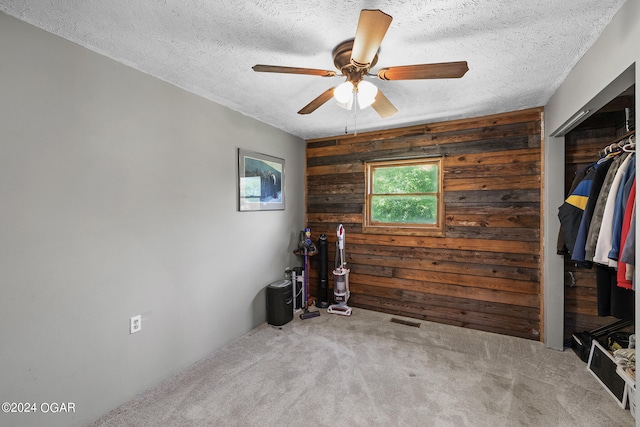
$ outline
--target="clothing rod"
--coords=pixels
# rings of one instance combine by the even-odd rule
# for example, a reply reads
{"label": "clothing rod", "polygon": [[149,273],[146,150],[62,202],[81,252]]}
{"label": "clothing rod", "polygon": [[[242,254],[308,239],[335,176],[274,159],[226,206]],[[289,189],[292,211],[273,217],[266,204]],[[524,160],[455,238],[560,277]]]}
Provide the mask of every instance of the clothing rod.
{"label": "clothing rod", "polygon": [[635,134],[635,130],[631,130],[633,131],[628,132],[625,134],[609,143],[608,146],[614,144],[615,144]]}
{"label": "clothing rod", "polygon": [[602,149],[598,152],[600,156],[604,156],[609,154],[616,148],[621,148],[620,143],[626,139],[628,139],[635,135],[635,130],[633,130],[614,140],[607,145]]}

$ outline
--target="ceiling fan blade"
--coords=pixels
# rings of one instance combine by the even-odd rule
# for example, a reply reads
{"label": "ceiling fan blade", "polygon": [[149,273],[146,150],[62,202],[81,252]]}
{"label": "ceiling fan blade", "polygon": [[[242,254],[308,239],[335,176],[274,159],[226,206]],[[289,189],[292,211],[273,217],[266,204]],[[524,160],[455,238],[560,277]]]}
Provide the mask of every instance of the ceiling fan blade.
{"label": "ceiling fan blade", "polygon": [[379,90],[378,91],[374,101],[371,105],[374,110],[382,117],[385,118],[394,115],[398,111],[384,94]]}
{"label": "ceiling fan blade", "polygon": [[284,73],[295,74],[314,75],[326,77],[332,77],[337,75],[337,73],[333,71],[327,70],[293,67],[278,66],[258,64],[254,66],[253,65],[252,69],[257,72],[263,72]]}
{"label": "ceiling fan blade", "polygon": [[468,70],[468,66],[466,61],[460,61],[458,62],[453,62],[402,66],[383,68],[379,70],[377,74],[379,79],[386,80],[400,80],[423,79],[461,78]]}
{"label": "ceiling fan blade", "polygon": [[361,68],[368,68],[373,60],[388,29],[392,20],[392,17],[379,10],[368,10],[366,9],[361,11],[352,50],[351,59],[351,63],[355,66]]}
{"label": "ceiling fan blade", "polygon": [[329,100],[334,96],[334,88],[330,88],[324,92],[304,107],[297,113],[299,114],[310,114]]}

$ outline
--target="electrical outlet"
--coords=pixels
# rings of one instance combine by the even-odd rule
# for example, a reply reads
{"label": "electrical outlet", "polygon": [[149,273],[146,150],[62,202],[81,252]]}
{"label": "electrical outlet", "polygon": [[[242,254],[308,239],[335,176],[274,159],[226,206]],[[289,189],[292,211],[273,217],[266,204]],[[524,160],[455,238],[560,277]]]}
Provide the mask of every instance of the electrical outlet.
{"label": "electrical outlet", "polygon": [[141,315],[137,315],[130,318],[130,334],[132,334],[140,331],[142,326],[141,323]]}

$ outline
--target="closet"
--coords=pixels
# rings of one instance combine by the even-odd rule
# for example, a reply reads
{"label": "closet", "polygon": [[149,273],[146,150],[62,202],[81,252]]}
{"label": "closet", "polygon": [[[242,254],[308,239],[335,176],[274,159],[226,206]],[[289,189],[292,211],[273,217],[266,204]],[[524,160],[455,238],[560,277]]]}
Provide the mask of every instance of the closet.
{"label": "closet", "polygon": [[[629,179],[635,169],[635,84],[595,113],[565,136],[565,196],[583,210],[584,215],[590,220],[596,200],[592,199],[590,205],[587,197],[592,185],[599,186],[608,193],[612,188],[620,189],[620,183],[601,183],[610,168],[618,168],[626,160],[625,166],[628,172],[623,178]],[[600,262],[589,262],[595,243],[589,248],[589,239],[598,238],[591,229],[592,236],[587,236],[587,259],[583,260],[585,244],[582,236],[575,241],[576,231],[566,232],[568,227],[579,227],[579,221],[572,217],[574,207],[565,202],[558,212],[563,230],[558,235],[558,252],[564,255],[565,312],[564,319],[564,338],[567,343],[571,341],[571,335],[576,332],[591,330],[610,324],[622,318],[633,318],[635,294],[631,289],[617,288],[618,266],[612,259],[606,267],[607,260],[602,258],[602,246],[594,258]],[[627,230],[621,233],[621,224],[616,221],[615,230],[612,219],[602,221],[603,234],[626,236]],[[628,183],[624,198],[626,202],[632,182]],[[621,284],[626,280],[621,270]],[[620,262],[623,271],[627,264]],[[633,265],[629,270],[629,278],[632,273]],[[600,169],[595,180],[596,169]],[[568,241],[564,241],[568,234]]]}

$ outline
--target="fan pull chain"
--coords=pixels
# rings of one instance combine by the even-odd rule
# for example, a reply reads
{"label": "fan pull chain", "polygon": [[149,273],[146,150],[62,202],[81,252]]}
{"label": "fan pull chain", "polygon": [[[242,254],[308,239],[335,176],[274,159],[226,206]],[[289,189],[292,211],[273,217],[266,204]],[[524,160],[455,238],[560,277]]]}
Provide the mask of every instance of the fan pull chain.
{"label": "fan pull chain", "polygon": [[[357,97],[357,93],[354,89],[353,94],[353,98],[352,105],[351,103],[354,113],[354,136],[358,135],[357,134],[357,112],[358,108]],[[350,117],[349,112],[349,110],[345,110],[345,128],[344,133],[348,135],[348,122]]]}
{"label": "fan pull chain", "polygon": [[357,88],[354,88],[353,95],[354,118],[354,136],[357,136],[357,113],[358,107],[357,92]]}
{"label": "fan pull chain", "polygon": [[345,135],[348,134],[348,127],[349,115],[349,111],[347,110],[345,110],[345,124],[344,131]]}

